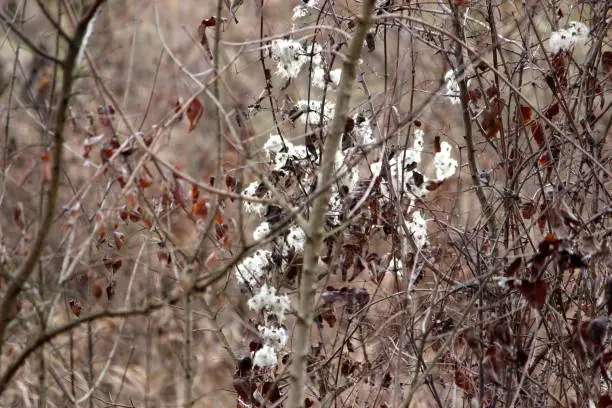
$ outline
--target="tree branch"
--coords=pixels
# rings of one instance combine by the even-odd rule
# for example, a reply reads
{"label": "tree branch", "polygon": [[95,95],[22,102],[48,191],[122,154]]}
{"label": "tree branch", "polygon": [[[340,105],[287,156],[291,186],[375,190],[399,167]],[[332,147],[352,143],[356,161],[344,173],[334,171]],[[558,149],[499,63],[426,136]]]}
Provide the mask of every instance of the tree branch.
{"label": "tree branch", "polygon": [[68,54],[65,60],[58,62],[63,68],[62,86],[59,105],[56,118],[53,142],[51,181],[47,194],[42,225],[29,252],[28,256],[18,269],[5,294],[0,305],[0,353],[1,355],[9,313],[12,308],[17,297],[37,264],[51,227],[56,209],[61,173],[62,155],[64,139],[64,127],[66,122],[68,107],[74,79],[73,73],[81,44],[89,22],[97,9],[106,0],[97,0],[90,10],[78,24],[73,39],[69,45]]}
{"label": "tree branch", "polygon": [[[313,208],[309,222],[309,231],[306,231],[306,241],[304,253],[304,262],[300,284],[296,326],[293,338],[291,376],[291,381],[287,407],[292,408],[299,408],[304,406],[306,367],[306,362],[310,346],[310,331],[313,318],[313,311],[318,271],[318,263],[320,247],[323,240],[324,222],[330,198],[330,192],[329,187],[316,197],[313,203]],[[362,8],[362,14],[358,21],[356,31],[351,41],[346,59],[343,65],[341,78],[338,90],[335,115],[329,132],[325,141],[317,183],[320,189],[332,176],[334,169],[334,158],[340,144],[341,138],[345,128],[350,99],[356,76],[356,65],[361,53],[365,37],[371,22],[371,16],[374,6],[375,0],[364,0]]]}

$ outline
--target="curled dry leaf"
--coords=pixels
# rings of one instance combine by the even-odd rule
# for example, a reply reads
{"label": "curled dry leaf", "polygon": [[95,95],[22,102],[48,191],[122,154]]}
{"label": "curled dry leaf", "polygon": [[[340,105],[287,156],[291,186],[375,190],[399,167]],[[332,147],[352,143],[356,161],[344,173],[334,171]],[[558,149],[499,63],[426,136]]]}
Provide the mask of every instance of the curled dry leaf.
{"label": "curled dry leaf", "polygon": [[92,293],[95,298],[98,299],[102,296],[102,288],[104,284],[104,278],[100,276],[99,276],[94,279],[94,280],[92,284]]}
{"label": "curled dry leaf", "polygon": [[516,282],[515,286],[518,290],[526,299],[531,307],[538,309],[542,308],[545,303],[547,295],[547,284],[545,280],[540,280],[533,282],[528,281],[523,279]]}
{"label": "curled dry leaf", "polygon": [[472,377],[468,374],[466,370],[462,368],[457,368],[459,369],[455,370],[454,377],[455,384],[465,392],[468,396],[475,395],[476,392],[474,381]]}
{"label": "curled dry leaf", "polygon": [[559,114],[559,103],[557,102],[555,102],[546,110],[545,115],[547,118],[551,119],[558,114]]}
{"label": "curled dry leaf", "polygon": [[531,128],[532,134],[536,142],[540,148],[544,147],[545,145],[545,141],[544,134],[542,128],[538,122],[534,120],[531,124]]}
{"label": "curled dry leaf", "polygon": [[527,202],[523,204],[521,208],[522,214],[523,219],[531,219],[535,213],[536,212],[536,208],[533,202]]}
{"label": "curled dry leaf", "polygon": [[602,60],[601,58],[603,71],[608,75],[612,72],[612,51],[606,51],[602,53]]}
{"label": "curled dry leaf", "polygon": [[52,166],[51,159],[49,153],[45,152],[41,155],[42,165],[42,175],[43,183],[46,184],[50,183],[52,178],[51,173],[51,164]]}
{"label": "curled dry leaf", "polygon": [[107,285],[106,290],[107,297],[109,301],[112,300],[115,294],[116,290],[116,282],[117,281],[113,280]]}
{"label": "curled dry leaf", "polygon": [[76,299],[72,299],[69,301],[69,305],[72,312],[76,317],[79,317],[81,314],[82,309],[82,305],[80,301]]}
{"label": "curled dry leaf", "polygon": [[482,125],[483,129],[487,132],[485,136],[489,139],[495,137],[498,132],[502,129],[502,123],[499,115],[491,111],[486,110],[483,114]]}
{"label": "curled dry leaf", "polygon": [[124,221],[128,218],[128,214],[127,205],[121,205],[123,206],[119,207],[118,211],[120,218]]}
{"label": "curled dry leaf", "polygon": [[605,301],[608,313],[608,314],[612,314],[612,278],[610,278],[606,281],[605,290]]}
{"label": "curled dry leaf", "polygon": [[597,408],[612,408],[612,397],[609,395],[604,395],[600,397],[597,404]]}
{"label": "curled dry leaf", "polygon": [[434,143],[434,153],[440,153],[441,151],[441,138],[438,134],[438,136],[435,136]]}
{"label": "curled dry leaf", "polygon": [[25,224],[23,214],[23,203],[19,201],[17,205],[14,209],[13,214],[13,220],[16,226],[22,231],[24,230],[25,226]]}
{"label": "curled dry leaf", "polygon": [[125,235],[122,233],[118,231],[114,231],[113,234],[114,243],[117,250],[120,250],[122,247],[125,240]]}
{"label": "curled dry leaf", "polygon": [[188,131],[190,132],[194,130],[199,122],[204,112],[204,108],[202,104],[197,97],[191,101],[188,107],[186,114],[189,121],[189,127]]}
{"label": "curled dry leaf", "polygon": [[210,47],[206,33],[206,28],[216,25],[216,21],[214,17],[209,18],[211,19],[203,19],[200,24],[198,28],[198,35],[200,39],[200,43],[203,47],[206,52],[209,59],[212,60],[213,56]]}
{"label": "curled dry leaf", "polygon": [[190,193],[192,204],[194,204],[198,201],[199,195],[199,189],[197,185],[193,184],[192,184]]}
{"label": "curled dry leaf", "polygon": [[207,218],[208,212],[208,200],[204,198],[200,198],[192,207],[192,214],[197,217],[203,219]]}
{"label": "curled dry leaf", "polygon": [[532,109],[528,106],[520,106],[520,110],[522,119],[524,124],[526,124],[529,122],[530,122],[532,114]]}
{"label": "curled dry leaf", "polygon": [[147,176],[145,175],[141,175],[143,176],[138,177],[138,185],[141,189],[145,189],[151,185],[152,184],[152,180]]}

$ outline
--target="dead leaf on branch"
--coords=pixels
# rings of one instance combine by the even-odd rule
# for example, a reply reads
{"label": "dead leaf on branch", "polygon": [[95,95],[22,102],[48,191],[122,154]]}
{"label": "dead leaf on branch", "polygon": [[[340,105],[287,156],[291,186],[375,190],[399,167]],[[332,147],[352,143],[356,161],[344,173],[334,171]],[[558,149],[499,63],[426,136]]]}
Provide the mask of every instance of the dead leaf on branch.
{"label": "dead leaf on branch", "polygon": [[189,121],[189,127],[188,131],[190,132],[194,130],[199,122],[204,112],[204,108],[202,104],[197,97],[191,101],[188,107],[186,114]]}

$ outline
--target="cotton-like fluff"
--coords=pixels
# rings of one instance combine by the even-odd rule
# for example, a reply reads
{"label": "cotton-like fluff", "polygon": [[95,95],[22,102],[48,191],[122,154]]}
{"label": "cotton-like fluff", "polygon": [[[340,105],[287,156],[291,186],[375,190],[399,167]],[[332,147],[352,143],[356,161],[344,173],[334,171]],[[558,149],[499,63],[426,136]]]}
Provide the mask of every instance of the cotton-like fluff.
{"label": "cotton-like fluff", "polygon": [[271,230],[270,225],[268,222],[263,222],[254,230],[253,234],[253,238],[255,241],[259,241],[269,234]]}
{"label": "cotton-like fluff", "polygon": [[437,181],[442,181],[453,176],[455,173],[458,166],[458,162],[454,159],[451,156],[452,147],[449,143],[444,141],[440,144],[441,151],[435,154],[434,159],[435,166],[436,172],[436,177]]}
{"label": "cotton-like fluff", "polygon": [[557,53],[561,51],[569,51],[574,46],[585,41],[588,37],[590,30],[583,22],[572,21],[568,23],[567,28],[552,32],[549,41],[549,48],[552,53]]}
{"label": "cotton-like fluff", "polygon": [[286,345],[288,339],[288,335],[287,330],[283,327],[275,327],[259,326],[258,328],[259,332],[264,344],[268,344],[280,349]]}
{"label": "cotton-like fluff", "polygon": [[414,133],[414,138],[413,147],[396,152],[393,158],[389,160],[390,178],[396,193],[401,193],[405,192],[415,198],[423,198],[427,193],[426,186],[427,178],[415,169],[421,161],[421,154],[423,150],[424,142],[424,132],[420,129],[416,129]]}
{"label": "cotton-like fluff", "polygon": [[287,295],[282,295],[280,296],[276,295],[276,288],[270,287],[266,284],[263,284],[258,291],[247,303],[250,309],[260,312],[263,311],[269,315],[275,316],[279,322],[283,321],[285,318],[286,312],[290,310],[291,304]]}
{"label": "cotton-like fluff", "polygon": [[428,242],[427,236],[427,232],[426,221],[421,215],[420,211],[415,211],[412,217],[412,221],[406,223],[408,229],[416,246],[420,249]]}
{"label": "cotton-like fluff", "polygon": [[[333,118],[335,111],[335,104],[326,100],[323,111],[323,113],[321,107],[322,102],[313,100],[308,101],[306,100],[301,100],[296,103],[297,108],[305,112],[300,116],[300,120],[305,124],[308,116],[308,121],[310,125],[317,125],[321,122],[325,125]],[[310,114],[306,115],[307,110]]]}
{"label": "cotton-like fluff", "polygon": [[366,145],[375,144],[376,140],[373,134],[371,121],[368,119],[363,117],[359,118],[359,113],[352,118],[355,122],[355,134],[357,142],[361,144]]}
{"label": "cotton-like fluff", "polygon": [[235,275],[237,280],[240,285],[255,288],[261,284],[266,273],[270,266],[270,261],[272,254],[270,251],[264,250],[257,250],[254,254],[244,259],[235,267]]}
{"label": "cotton-like fluff", "polygon": [[272,367],[276,366],[277,362],[276,350],[272,346],[268,345],[263,345],[263,347],[255,352],[253,359],[253,365],[261,368]]}
{"label": "cotton-like fluff", "polygon": [[274,60],[277,62],[277,74],[286,79],[296,78],[300,72],[303,65],[308,61],[305,50],[298,41],[287,39],[280,39],[272,41],[271,49]]}
{"label": "cotton-like fluff", "polygon": [[[254,213],[263,216],[265,212],[265,205],[260,203],[252,202],[248,201],[244,201],[243,206],[244,210],[248,213]],[[255,197],[258,189],[261,183],[259,181],[255,181],[250,184],[242,191],[242,195],[246,196]],[[265,193],[264,198],[270,198],[269,192]]]}

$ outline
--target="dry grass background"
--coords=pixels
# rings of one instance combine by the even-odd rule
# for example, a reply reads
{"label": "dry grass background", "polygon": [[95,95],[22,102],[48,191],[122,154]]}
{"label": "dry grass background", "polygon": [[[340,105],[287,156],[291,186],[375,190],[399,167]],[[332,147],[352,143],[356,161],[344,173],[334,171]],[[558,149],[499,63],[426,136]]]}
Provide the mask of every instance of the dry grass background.
{"label": "dry grass background", "polygon": [[[103,9],[88,48],[105,83],[122,103],[121,107],[134,124],[141,124],[150,97],[152,101],[142,128],[148,130],[171,112],[177,99],[189,97],[195,90],[171,59],[162,54],[161,31],[169,48],[190,72],[202,72],[211,67],[196,39],[199,21],[214,14],[215,1],[180,0],[109,0]],[[146,394],[152,406],[179,406],[184,386],[182,359],[184,316],[180,304],[143,317],[101,320],[58,338],[44,348],[47,373],[45,394],[48,406],[70,406],[57,383],[70,387],[69,349],[73,349],[74,381],[77,388],[86,389],[90,367],[97,377],[108,362],[114,342],[118,342],[107,371],[89,406],[143,406]],[[193,357],[195,407],[235,407],[236,397],[231,384],[235,363],[215,332],[221,328],[236,356],[246,354],[250,340],[254,339],[253,329],[245,319],[246,297],[227,281],[204,295],[204,300],[216,312],[213,316],[200,300],[195,305]],[[16,179],[32,165],[31,152],[41,143],[41,130],[36,124],[36,110],[27,108],[23,92],[17,92],[19,106],[11,115],[9,133],[22,157],[8,173],[7,199],[25,203],[27,215],[35,218],[38,180],[34,175],[21,187]],[[184,123],[174,128],[162,144],[161,155],[196,178],[207,181],[214,168],[214,125],[209,121],[212,104],[205,100],[205,114],[197,129],[189,134]],[[164,278],[175,275],[146,248],[140,262],[136,262],[144,232],[133,228],[129,230],[114,305],[122,305],[130,277],[133,272],[132,305],[149,296],[160,297]],[[434,193],[428,203],[432,211],[450,219],[450,209],[455,208],[455,221],[469,229],[481,215],[480,206],[470,190],[471,183],[467,168],[463,167],[458,176]],[[265,85],[258,54],[250,44],[225,77],[224,101],[229,106],[249,104],[258,97]],[[442,57],[415,41],[417,65],[412,68],[407,50],[408,39],[404,37],[399,56],[389,50],[389,61],[399,59],[406,72],[415,69],[415,105],[425,99],[448,68]],[[437,98],[421,115],[426,135],[426,151],[433,152],[433,137],[438,134],[456,146],[464,146],[460,110]],[[39,357],[29,359],[0,401],[2,407],[32,407],[38,405],[40,365]],[[71,197],[71,190],[87,184],[95,170],[85,167],[80,153],[84,135],[80,132],[69,132],[67,136],[66,174],[73,185],[62,185],[63,199]],[[67,290],[68,297],[79,297],[88,313],[109,306],[105,298],[97,299],[90,294],[96,276],[106,276],[101,253],[91,255],[90,263],[81,266],[91,274],[87,279],[75,279]],[[246,1],[238,15],[240,24],[227,23],[223,35],[224,41],[237,43],[256,39],[259,35],[259,13],[254,1]],[[88,71],[84,70],[82,79],[77,82],[72,109],[76,118],[85,121],[103,102]],[[268,0],[264,9],[265,35],[273,35],[291,30],[291,10],[298,1]],[[361,68],[368,78],[375,104],[382,102],[383,58],[380,46],[375,52],[365,56]],[[53,47],[53,31],[31,1],[23,30],[49,49]],[[169,224],[178,241],[187,249],[191,248],[196,234],[193,223],[177,221]],[[364,386],[346,399],[346,406],[364,406],[379,389],[381,379],[377,377],[369,387]],[[5,85],[10,75],[15,54],[15,42],[13,38],[0,47],[0,61]],[[21,49],[16,84],[22,90],[35,60],[29,51]],[[65,232],[57,227],[51,240],[59,251],[43,254],[44,264],[61,266],[62,259],[55,258],[64,244]],[[14,336],[3,356],[1,364],[4,368],[29,339]],[[489,145],[480,139],[477,154],[481,168],[491,168],[495,164]],[[266,137],[272,126],[270,115],[260,114],[251,122],[255,133]],[[373,323],[388,316],[391,305],[383,301],[369,312],[368,320]],[[389,342],[377,339],[368,345],[370,354],[381,357],[388,353]],[[49,323],[55,325],[73,319],[68,307],[59,307]],[[240,51],[240,46],[227,44],[223,46],[223,61],[232,60]],[[303,98],[305,86],[303,80],[286,91],[295,100]],[[365,95],[356,89],[353,105],[355,110],[367,111]],[[376,299],[384,299],[395,292],[394,282],[384,282]],[[25,329],[35,334],[40,330],[33,319],[21,319]],[[317,334],[331,342],[343,329],[339,328]],[[228,151],[226,171],[237,164],[235,155]],[[543,107],[549,102],[533,91],[533,100]],[[0,114],[5,115],[7,96],[6,91],[0,100]],[[415,400],[413,407],[430,406],[424,396]],[[368,286],[367,279],[359,277],[352,284],[357,287]],[[337,2],[340,8],[355,9],[353,2]],[[35,78],[31,91],[36,94],[41,78]],[[406,95],[399,110],[407,111],[409,99]],[[22,313],[33,315],[34,311],[25,304]],[[465,149],[461,149],[460,163],[466,164]],[[514,7],[521,2],[505,2],[504,8]],[[93,357],[88,356],[88,341],[92,341]],[[286,131],[297,136],[301,131],[287,127]],[[159,22],[157,26],[154,4],[159,8]],[[442,19],[433,16],[431,21],[446,24]],[[274,86],[277,90],[281,83],[275,78]],[[55,1],[49,1],[50,10],[55,8]],[[379,401],[389,398],[383,391]],[[332,278],[329,284],[343,285]],[[47,280],[50,293],[55,287]],[[432,173],[431,162],[425,172]],[[5,140],[3,125],[0,139]],[[150,93],[157,74],[155,89]],[[10,220],[11,213],[2,216]]]}

